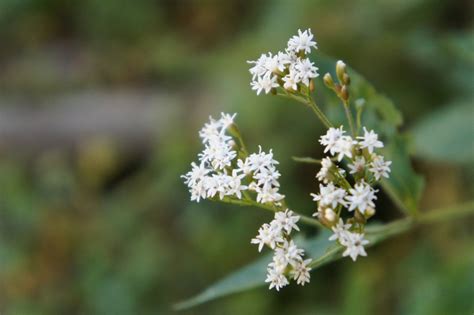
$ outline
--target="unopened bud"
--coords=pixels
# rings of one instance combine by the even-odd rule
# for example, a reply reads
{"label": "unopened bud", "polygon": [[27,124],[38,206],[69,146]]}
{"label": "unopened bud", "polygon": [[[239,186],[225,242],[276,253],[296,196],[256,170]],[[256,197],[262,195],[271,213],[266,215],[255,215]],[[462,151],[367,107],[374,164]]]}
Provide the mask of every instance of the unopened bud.
{"label": "unopened bud", "polygon": [[346,101],[349,99],[349,93],[348,89],[346,85],[343,85],[341,89],[340,94],[341,98]]}
{"label": "unopened bud", "polygon": [[365,213],[365,217],[368,218],[372,217],[375,213],[375,209],[371,207],[367,207],[369,208],[366,208]]}
{"label": "unopened bud", "polygon": [[315,81],[311,79],[310,81],[309,88],[310,92],[313,92],[315,88],[314,82]]}
{"label": "unopened bud", "polygon": [[334,222],[336,214],[335,213],[331,208],[327,208],[325,212],[325,217],[328,221],[333,222]]}
{"label": "unopened bud", "polygon": [[343,76],[343,81],[344,85],[350,85],[351,80],[350,79],[349,75],[346,73],[344,73]]}
{"label": "unopened bud", "polygon": [[366,223],[366,218],[357,210],[356,209],[354,216],[354,218],[357,223],[364,224]]}
{"label": "unopened bud", "polygon": [[338,78],[341,83],[344,83],[344,79],[343,77],[346,72],[346,65],[342,60],[338,60],[336,64],[336,73]]}
{"label": "unopened bud", "polygon": [[323,80],[326,86],[329,88],[333,89],[334,87],[334,82],[330,73],[326,73],[323,78]]}

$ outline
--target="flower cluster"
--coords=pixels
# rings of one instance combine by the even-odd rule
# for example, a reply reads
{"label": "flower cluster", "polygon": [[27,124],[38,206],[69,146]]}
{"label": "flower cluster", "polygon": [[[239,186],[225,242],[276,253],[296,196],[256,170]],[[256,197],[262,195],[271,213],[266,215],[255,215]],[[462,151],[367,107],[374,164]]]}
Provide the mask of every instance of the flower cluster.
{"label": "flower cluster", "polygon": [[260,253],[264,245],[270,247],[274,252],[273,259],[267,268],[267,277],[265,281],[269,283],[269,289],[275,288],[277,291],[289,283],[289,277],[297,282],[300,286],[310,281],[310,269],[308,266],[312,259],[304,259],[304,250],[297,247],[289,235],[294,230],[300,231],[296,224],[301,217],[294,215],[293,211],[287,209],[284,211],[276,212],[274,218],[270,223],[266,223],[261,226],[256,237],[250,241],[253,244],[257,244]]}
{"label": "flower cluster", "polygon": [[311,79],[318,77],[318,68],[305,56],[311,52],[311,48],[317,49],[316,43],[313,39],[313,35],[310,29],[304,31],[298,30],[298,34],[290,38],[284,52],[280,51],[275,54],[270,53],[262,54],[256,61],[248,61],[249,64],[253,64],[249,71],[252,75],[251,87],[258,95],[263,91],[267,94],[273,89],[280,86],[289,91],[297,91],[301,84],[309,88]]}
{"label": "flower cluster", "polygon": [[[338,128],[329,128],[326,134],[320,137],[319,142],[325,147],[324,152],[330,155],[322,160],[322,167],[315,177],[321,182],[319,194],[311,194],[313,200],[318,202],[318,210],[314,215],[325,225],[331,228],[334,233],[329,240],[336,240],[347,249],[342,256],[349,256],[355,261],[358,256],[366,256],[364,245],[368,244],[362,232],[367,219],[375,214],[375,204],[377,189],[371,187],[383,177],[389,178],[391,161],[385,161],[383,156],[376,154],[375,150],[383,147],[383,143],[378,139],[378,135],[372,130],[368,130],[364,127],[364,135],[354,138],[347,135],[342,126]],[[346,179],[347,173],[336,164],[346,158],[347,165],[354,180],[354,186]],[[342,209],[347,209],[348,212],[354,212],[353,217],[344,222],[341,216]]]}
{"label": "flower cluster", "polygon": [[266,154],[259,145],[259,152],[248,155],[241,142],[240,147],[229,133],[239,133],[234,123],[235,114],[231,115],[222,113],[220,120],[214,120],[211,116],[209,122],[198,132],[204,145],[204,150],[198,154],[199,164],[193,162],[191,171],[182,176],[191,193],[191,200],[199,203],[200,199],[213,198],[223,201],[240,201],[247,205],[261,205],[275,212],[275,219],[268,224],[263,224],[255,238],[250,242],[257,245],[260,252],[265,244],[274,251],[273,262],[269,264],[267,282],[270,282],[270,287],[278,290],[289,283],[288,277],[292,278],[299,284],[303,285],[310,280],[308,263],[312,260],[308,259],[303,260],[304,250],[297,248],[290,236],[292,230],[300,231],[296,224],[300,217],[296,215],[290,210],[284,208],[283,204],[285,196],[279,193],[279,180],[280,174],[276,167],[279,163],[274,158],[271,150]]}

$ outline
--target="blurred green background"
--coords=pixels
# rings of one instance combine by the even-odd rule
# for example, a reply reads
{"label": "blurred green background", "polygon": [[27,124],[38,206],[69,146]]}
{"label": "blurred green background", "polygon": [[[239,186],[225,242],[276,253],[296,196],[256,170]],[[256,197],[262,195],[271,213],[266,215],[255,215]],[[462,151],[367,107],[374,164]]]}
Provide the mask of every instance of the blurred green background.
{"label": "blurred green background", "polygon": [[[201,149],[197,131],[210,114],[216,116],[221,112],[238,112],[237,121],[251,151],[259,144],[272,149],[281,163],[282,189],[292,206],[310,215],[314,206],[308,194],[317,189],[314,166],[293,163],[291,155],[320,157],[321,153],[317,140],[323,129],[304,107],[272,96],[257,96],[250,90],[247,60],[256,59],[261,53],[281,49],[298,28],[312,28],[322,53],[345,61],[374,84],[376,88],[394,100],[405,116],[404,130],[411,131],[425,126],[414,149],[414,166],[427,180],[421,209],[426,210],[467,200],[473,195],[472,140],[473,132],[474,58],[473,3],[469,1],[416,0],[292,1],[161,1],[95,0],[73,1],[49,0],[0,0],[0,315],[60,314],[172,314],[171,304],[195,294],[221,277],[259,257],[249,242],[260,225],[269,219],[269,213],[207,202],[192,203],[180,177]],[[472,314],[474,310],[474,243],[473,219],[424,227],[369,249],[369,257],[353,263],[346,259],[314,271],[311,283],[304,287],[290,286],[278,293],[261,288],[221,299],[181,313],[190,314]],[[383,195],[378,203],[378,220],[385,221],[402,216]],[[459,151],[437,146],[436,128],[454,134],[450,143]],[[471,147],[457,143],[465,139]]]}

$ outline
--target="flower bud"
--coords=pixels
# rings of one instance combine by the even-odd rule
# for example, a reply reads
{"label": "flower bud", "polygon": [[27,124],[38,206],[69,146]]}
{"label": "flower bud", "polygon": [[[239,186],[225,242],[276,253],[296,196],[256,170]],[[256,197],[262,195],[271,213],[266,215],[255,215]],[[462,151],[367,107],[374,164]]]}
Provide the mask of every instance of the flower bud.
{"label": "flower bud", "polygon": [[362,213],[358,210],[356,210],[354,216],[355,222],[356,222],[360,224],[365,224],[367,222],[366,219]]}
{"label": "flower bud", "polygon": [[342,60],[338,60],[336,64],[336,73],[338,78],[341,83],[344,83],[344,79],[343,77],[346,72],[346,65]]}
{"label": "flower bud", "polygon": [[335,218],[336,218],[336,214],[335,213],[331,208],[327,208],[325,211],[325,217],[328,221],[333,222],[334,222]]}
{"label": "flower bud", "polygon": [[343,76],[343,81],[344,85],[350,85],[351,80],[350,79],[349,75],[346,73],[344,73]]}
{"label": "flower bud", "polygon": [[333,89],[334,87],[334,82],[330,73],[326,73],[323,78],[323,80],[326,86],[329,88]]}
{"label": "flower bud", "polygon": [[341,98],[346,101],[349,99],[349,93],[348,89],[346,85],[343,85],[341,89],[340,94]]}
{"label": "flower bud", "polygon": [[309,88],[310,92],[313,92],[315,88],[314,81],[312,78],[310,81]]}
{"label": "flower bud", "polygon": [[368,218],[372,217],[375,213],[375,209],[371,207],[368,207],[365,212],[365,217]]}

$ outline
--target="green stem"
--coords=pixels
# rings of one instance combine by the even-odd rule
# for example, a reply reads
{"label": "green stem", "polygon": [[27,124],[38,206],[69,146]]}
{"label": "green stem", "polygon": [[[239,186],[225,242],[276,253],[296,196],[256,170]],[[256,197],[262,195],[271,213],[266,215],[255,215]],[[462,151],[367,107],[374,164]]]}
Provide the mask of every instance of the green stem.
{"label": "green stem", "polygon": [[345,111],[346,116],[351,130],[351,132],[354,138],[356,136],[356,132],[354,128],[354,124],[352,114],[349,107],[349,103],[347,101],[343,101],[343,103]]}
{"label": "green stem", "polygon": [[[225,203],[233,204],[241,206],[252,206],[267,210],[273,212],[283,211],[283,209],[271,205],[263,204],[259,203],[250,199],[234,199],[226,197],[221,200],[217,198],[212,198],[211,200],[224,202]],[[315,226],[322,229],[323,225],[319,221],[313,218],[306,216],[294,211],[296,215],[300,216],[300,221],[306,223],[306,224]]]}

